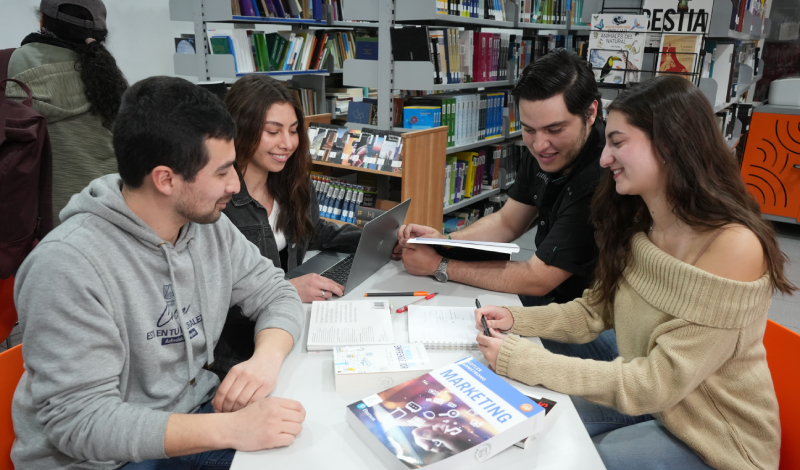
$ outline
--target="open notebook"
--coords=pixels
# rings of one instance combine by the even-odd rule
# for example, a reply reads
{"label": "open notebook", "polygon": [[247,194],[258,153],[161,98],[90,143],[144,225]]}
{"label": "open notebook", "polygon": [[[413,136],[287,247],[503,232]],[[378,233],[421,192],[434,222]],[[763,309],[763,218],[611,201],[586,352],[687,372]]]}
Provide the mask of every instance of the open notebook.
{"label": "open notebook", "polygon": [[476,339],[478,332],[475,327],[474,307],[420,306],[410,305],[408,313],[408,331],[410,343],[421,343],[428,349],[479,349]]}

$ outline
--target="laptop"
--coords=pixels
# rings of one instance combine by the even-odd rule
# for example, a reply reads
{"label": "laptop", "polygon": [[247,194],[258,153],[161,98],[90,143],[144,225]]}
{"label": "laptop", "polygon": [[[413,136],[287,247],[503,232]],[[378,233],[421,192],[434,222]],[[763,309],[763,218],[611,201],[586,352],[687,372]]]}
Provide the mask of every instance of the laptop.
{"label": "laptop", "polygon": [[323,251],[302,264],[287,272],[286,279],[291,279],[315,272],[344,286],[343,295],[346,295],[390,261],[397,241],[397,230],[404,221],[412,199],[408,199],[370,221],[365,225],[355,254],[346,254],[329,251]]}

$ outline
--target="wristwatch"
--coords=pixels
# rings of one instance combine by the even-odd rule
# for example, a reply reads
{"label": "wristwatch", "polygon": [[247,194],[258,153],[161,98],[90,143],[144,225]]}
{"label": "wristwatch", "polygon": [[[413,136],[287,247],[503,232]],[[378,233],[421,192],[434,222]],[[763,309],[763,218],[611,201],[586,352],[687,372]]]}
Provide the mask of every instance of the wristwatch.
{"label": "wristwatch", "polygon": [[437,281],[442,282],[447,282],[449,278],[446,271],[449,260],[447,257],[443,257],[439,265],[434,274]]}

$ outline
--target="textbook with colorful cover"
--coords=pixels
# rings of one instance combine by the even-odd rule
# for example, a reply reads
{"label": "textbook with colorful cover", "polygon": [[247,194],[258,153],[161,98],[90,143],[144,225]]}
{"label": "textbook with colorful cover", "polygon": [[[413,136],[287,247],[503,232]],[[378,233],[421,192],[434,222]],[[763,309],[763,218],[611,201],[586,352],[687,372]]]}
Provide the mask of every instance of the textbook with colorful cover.
{"label": "textbook with colorful cover", "polygon": [[539,432],[544,420],[545,410],[471,356],[346,406],[346,421],[355,432],[388,468],[400,470],[411,468],[442,469],[466,469],[483,462],[518,442]]}

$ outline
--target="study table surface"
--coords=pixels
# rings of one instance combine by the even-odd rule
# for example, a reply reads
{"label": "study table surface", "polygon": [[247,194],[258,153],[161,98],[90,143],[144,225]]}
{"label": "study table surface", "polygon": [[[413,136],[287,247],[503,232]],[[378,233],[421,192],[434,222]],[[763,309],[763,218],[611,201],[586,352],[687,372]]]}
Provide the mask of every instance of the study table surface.
{"label": "study table surface", "polygon": [[[307,351],[306,344],[311,304],[306,304],[306,322],[302,338],[287,357],[282,367],[276,388],[272,396],[290,398],[302,403],[307,412],[302,431],[290,447],[254,452],[237,452],[231,470],[260,470],[266,468],[286,469],[369,470],[385,468],[369,447],[352,430],[345,421],[346,406],[379,391],[375,390],[356,393],[339,393],[335,391],[332,351]],[[514,386],[535,396],[547,396],[565,408],[551,428],[543,437],[538,452],[531,449],[524,450],[513,446],[472,469],[576,469],[584,470],[605,468],[569,397],[540,387],[531,387],[506,378]],[[483,305],[521,305],[518,296],[481,289],[453,282],[440,283],[429,277],[414,276],[408,273],[400,261],[392,261],[343,298],[343,300],[364,300],[365,292],[420,291],[439,292],[438,296],[417,305],[474,306],[477,297]],[[470,355],[486,363],[478,350],[449,351],[433,350],[429,352],[434,369]],[[407,314],[392,314],[395,343],[408,342]],[[393,301],[395,310],[419,298],[418,297],[377,297]]]}

